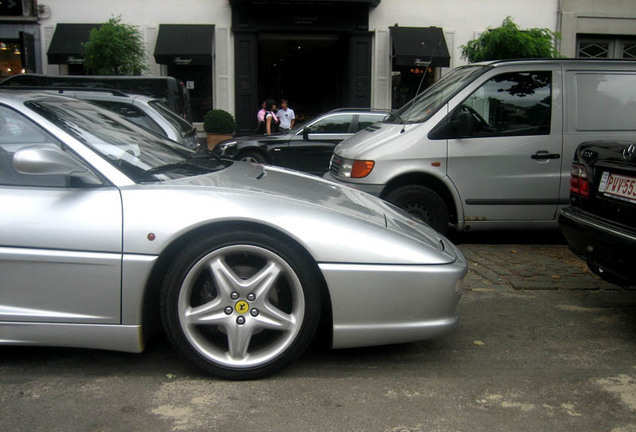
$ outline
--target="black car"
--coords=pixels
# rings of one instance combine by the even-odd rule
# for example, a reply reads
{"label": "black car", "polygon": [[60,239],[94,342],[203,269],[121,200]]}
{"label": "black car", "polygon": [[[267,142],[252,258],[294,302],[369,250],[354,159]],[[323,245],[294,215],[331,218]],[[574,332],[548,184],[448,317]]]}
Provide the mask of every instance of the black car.
{"label": "black car", "polygon": [[361,130],[388,117],[389,111],[365,109],[337,109],[321,115],[284,133],[268,135],[245,136],[223,142],[216,146],[214,150],[219,156],[252,162],[270,164],[294,169],[317,175],[321,175],[328,171],[330,159],[334,149],[337,144]]}
{"label": "black car", "polygon": [[636,142],[624,142],[597,141],[584,143],[578,147],[572,169],[570,184],[570,205],[561,211],[559,219],[560,227],[572,250],[587,261],[589,268],[605,280],[620,285],[636,285],[636,264],[633,260],[636,255]]}

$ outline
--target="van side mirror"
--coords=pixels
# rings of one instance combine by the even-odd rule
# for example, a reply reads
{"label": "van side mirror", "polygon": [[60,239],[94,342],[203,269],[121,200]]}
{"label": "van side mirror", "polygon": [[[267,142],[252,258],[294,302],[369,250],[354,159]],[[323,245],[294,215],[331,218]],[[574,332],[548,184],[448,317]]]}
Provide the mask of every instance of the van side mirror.
{"label": "van side mirror", "polygon": [[472,136],[474,125],[474,119],[473,114],[467,111],[459,110],[454,113],[450,122],[450,127],[453,132],[459,137],[468,137]]}
{"label": "van side mirror", "polygon": [[309,139],[309,135],[311,132],[311,128],[309,127],[305,127],[304,129],[303,127],[302,135],[304,140],[308,140]]}

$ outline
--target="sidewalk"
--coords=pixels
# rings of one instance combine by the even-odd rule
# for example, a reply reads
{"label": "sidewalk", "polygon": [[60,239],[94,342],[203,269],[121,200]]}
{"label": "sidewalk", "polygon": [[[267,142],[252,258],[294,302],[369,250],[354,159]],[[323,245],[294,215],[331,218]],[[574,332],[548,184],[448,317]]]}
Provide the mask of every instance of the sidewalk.
{"label": "sidewalk", "polygon": [[494,245],[466,244],[459,246],[469,262],[468,287],[474,291],[527,290],[617,290],[622,288],[604,281],[589,271],[584,261],[575,256],[565,245]]}

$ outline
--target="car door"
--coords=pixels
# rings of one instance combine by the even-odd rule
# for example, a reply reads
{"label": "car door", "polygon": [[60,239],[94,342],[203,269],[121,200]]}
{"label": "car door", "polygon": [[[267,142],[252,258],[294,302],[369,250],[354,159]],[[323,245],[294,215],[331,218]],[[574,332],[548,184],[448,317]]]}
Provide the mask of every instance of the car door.
{"label": "car door", "polygon": [[284,166],[318,175],[321,175],[328,171],[330,158],[336,145],[345,139],[353,135],[354,119],[354,113],[333,113],[325,116],[309,124],[302,130],[292,137],[286,150],[286,156],[282,162]]}
{"label": "car door", "polygon": [[447,125],[449,131],[447,173],[460,194],[466,221],[527,221],[553,220],[556,216],[559,193],[562,150],[560,71],[557,66],[547,65],[532,71],[499,72],[489,78],[449,114]]}
{"label": "car door", "polygon": [[[23,174],[15,169],[13,157],[20,150],[34,145],[64,149],[62,144],[26,117],[0,104],[0,219],[0,321],[11,322],[120,323],[122,240],[122,204],[118,189],[105,183],[85,186],[67,176]],[[83,166],[82,161],[67,149],[66,153]]]}

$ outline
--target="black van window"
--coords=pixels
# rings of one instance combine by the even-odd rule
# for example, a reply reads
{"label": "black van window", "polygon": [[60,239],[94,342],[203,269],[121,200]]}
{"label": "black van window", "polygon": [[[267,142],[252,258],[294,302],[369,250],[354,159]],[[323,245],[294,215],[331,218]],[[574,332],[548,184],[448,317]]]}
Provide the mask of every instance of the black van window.
{"label": "black van window", "polygon": [[461,136],[465,138],[478,137],[528,135],[546,135],[550,133],[552,96],[551,92],[552,74],[549,70],[535,72],[520,72],[500,74],[485,83],[462,103],[453,113],[450,125],[463,123]]}

